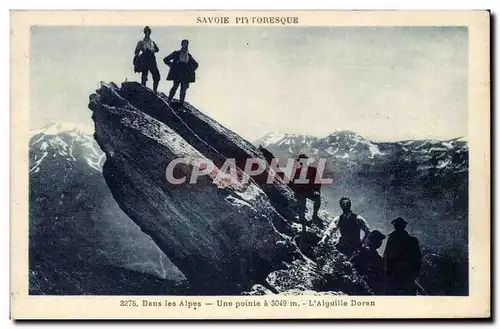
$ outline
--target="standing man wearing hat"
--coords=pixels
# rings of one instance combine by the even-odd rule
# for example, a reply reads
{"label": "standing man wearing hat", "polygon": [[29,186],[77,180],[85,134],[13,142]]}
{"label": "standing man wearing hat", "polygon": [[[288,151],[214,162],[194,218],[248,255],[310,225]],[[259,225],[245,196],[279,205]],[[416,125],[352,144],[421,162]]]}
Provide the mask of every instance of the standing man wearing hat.
{"label": "standing man wearing hat", "polygon": [[138,42],[135,49],[134,66],[134,70],[137,72],[141,72],[141,85],[146,86],[147,77],[149,72],[151,72],[153,79],[153,89],[156,94],[158,86],[160,79],[160,74],[158,69],[156,60],[155,53],[159,51],[157,44],[150,38],[151,30],[149,26],[146,26],[143,31],[144,33],[144,38]]}
{"label": "standing man wearing hat", "polygon": [[421,263],[421,252],[418,240],[406,231],[407,221],[401,217],[399,217],[391,221],[395,230],[389,234],[384,254],[384,258],[386,274],[387,290],[387,295],[416,295],[417,291],[417,286],[415,282],[420,273]]}
{"label": "standing man wearing hat", "polygon": [[343,212],[340,216],[335,217],[328,227],[319,243],[322,244],[335,232],[339,230],[341,235],[339,241],[336,246],[338,250],[348,257],[353,256],[355,252],[359,251],[362,247],[361,232],[364,232],[364,236],[363,240],[366,240],[371,231],[365,219],[351,211],[351,200],[346,197],[342,197],[339,202],[341,208]]}

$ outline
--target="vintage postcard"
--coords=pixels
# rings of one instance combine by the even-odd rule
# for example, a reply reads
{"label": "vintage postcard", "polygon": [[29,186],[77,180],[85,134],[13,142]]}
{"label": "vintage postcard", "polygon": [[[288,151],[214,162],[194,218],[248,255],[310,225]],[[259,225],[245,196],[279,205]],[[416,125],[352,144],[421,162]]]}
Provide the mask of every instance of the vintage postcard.
{"label": "vintage postcard", "polygon": [[12,11],[11,16],[11,318],[16,319],[302,319],[399,318],[490,318],[490,13],[483,11]]}

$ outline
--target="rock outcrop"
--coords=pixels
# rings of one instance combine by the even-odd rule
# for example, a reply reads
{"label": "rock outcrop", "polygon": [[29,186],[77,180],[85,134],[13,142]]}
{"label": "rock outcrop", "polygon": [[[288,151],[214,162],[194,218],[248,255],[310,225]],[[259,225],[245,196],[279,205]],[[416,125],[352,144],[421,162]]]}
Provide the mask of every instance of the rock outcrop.
{"label": "rock outcrop", "polygon": [[[267,172],[243,182],[226,181],[220,178],[216,169],[208,175],[199,177],[197,184],[171,184],[166,178],[166,167],[172,161],[179,158],[189,159],[186,164],[179,164],[174,172],[175,177],[186,176],[188,182],[193,168],[211,161],[219,168],[227,158],[235,158],[239,176],[244,175],[241,170],[248,158],[264,158],[253,145],[189,105],[185,111],[168,105],[164,94],[157,95],[136,83],[125,82],[120,88],[114,84],[103,84],[96,94],[91,95],[89,107],[93,112],[92,117],[95,123],[95,139],[107,156],[102,170],[105,180],[119,206],[158,246],[181,271],[190,284],[193,294],[241,294],[260,284],[267,288],[254,290],[281,293],[303,291],[327,291],[349,293],[356,291],[347,284],[336,285],[340,277],[350,282],[363,282],[354,269],[341,265],[339,274],[335,264],[326,270],[315,261],[315,252],[312,244],[300,252],[294,238],[299,228],[296,222],[296,204],[292,191],[278,178],[266,185]],[[315,242],[320,238],[318,228],[311,228],[309,232]],[[328,221],[332,217],[322,213],[323,220]]]}

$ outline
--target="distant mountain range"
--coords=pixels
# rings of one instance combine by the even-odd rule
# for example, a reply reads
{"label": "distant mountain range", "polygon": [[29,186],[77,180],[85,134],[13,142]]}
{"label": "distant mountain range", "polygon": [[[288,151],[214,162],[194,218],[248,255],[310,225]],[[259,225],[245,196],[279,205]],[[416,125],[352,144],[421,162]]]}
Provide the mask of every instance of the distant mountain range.
{"label": "distant mountain range", "polygon": [[403,186],[426,185],[454,186],[457,180],[462,181],[467,179],[468,167],[468,142],[462,138],[457,138],[443,141],[437,140],[410,140],[395,142],[374,142],[350,131],[339,131],[322,138],[307,135],[293,134],[270,133],[255,141],[255,145],[261,145],[269,150],[279,158],[295,157],[302,153],[306,154],[316,159],[321,158],[326,158],[328,167],[332,172],[353,177],[350,175],[381,177],[385,180],[389,180],[390,184]]}
{"label": "distant mountain range", "polygon": [[[108,268],[114,277],[119,276],[120,267],[127,278],[131,272],[138,278],[142,272],[146,281],[155,277],[175,282],[183,280],[183,276],[151,239],[139,229],[117,205],[104,181],[101,168],[106,157],[93,139],[93,129],[85,126],[63,123],[56,123],[30,133],[29,146],[30,263],[31,273],[30,290],[34,293],[57,292],[56,287],[46,286],[51,277],[60,281],[68,271],[74,284],[88,285],[93,279],[88,277],[92,272],[90,267]],[[71,268],[82,268],[80,279],[72,272]],[[99,291],[106,291],[106,283],[101,281]],[[45,283],[43,287],[38,286],[40,282]],[[140,293],[140,287],[133,293]],[[158,285],[158,280],[154,279],[154,284]],[[72,287],[72,291],[77,291],[77,287]],[[41,268],[43,273],[37,273]],[[45,264],[50,262],[49,268]]]}

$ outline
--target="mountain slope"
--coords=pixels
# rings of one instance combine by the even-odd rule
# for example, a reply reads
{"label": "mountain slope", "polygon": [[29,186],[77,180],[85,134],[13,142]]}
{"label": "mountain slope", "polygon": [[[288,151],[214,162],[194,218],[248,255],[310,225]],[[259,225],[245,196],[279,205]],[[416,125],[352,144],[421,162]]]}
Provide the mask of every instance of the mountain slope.
{"label": "mountain slope", "polygon": [[[91,128],[66,123],[57,123],[30,133],[30,165],[29,169],[30,205],[30,268],[37,268],[43,263],[59,264],[60,268],[54,271],[71,273],[72,265],[85,263],[89,266],[112,266],[115,272],[122,268],[149,274],[175,282],[184,280],[183,276],[146,234],[142,233],[138,227],[121,211],[111,195],[102,176],[102,166],[105,156],[93,139]],[[33,287],[39,293],[44,293],[44,289]],[[44,269],[44,277],[50,274]],[[36,276],[32,276],[32,282],[36,282]]]}

